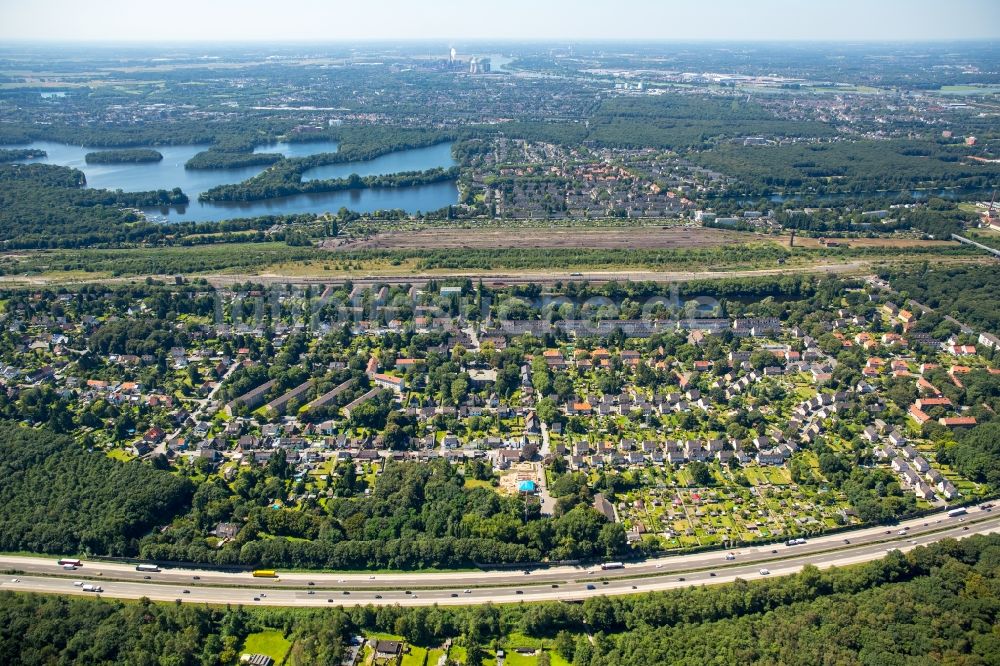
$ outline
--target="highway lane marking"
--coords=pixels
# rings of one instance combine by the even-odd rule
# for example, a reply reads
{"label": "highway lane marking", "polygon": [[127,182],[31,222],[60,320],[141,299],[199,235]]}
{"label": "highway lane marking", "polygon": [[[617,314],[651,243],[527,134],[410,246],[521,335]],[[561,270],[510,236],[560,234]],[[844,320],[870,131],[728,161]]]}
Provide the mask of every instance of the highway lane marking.
{"label": "highway lane marking", "polygon": [[[307,596],[303,599],[289,598],[290,590],[267,590],[258,602],[252,600],[254,593],[248,590],[243,591],[250,599],[231,597],[218,598],[211,593],[229,591],[233,588],[204,588],[197,594],[186,595],[175,591],[156,596],[155,601],[171,601],[179,598],[182,602],[218,604],[228,603],[285,606],[293,604],[315,606],[354,606],[364,604],[382,605],[391,604],[414,606],[435,604],[446,605],[466,605],[482,603],[483,599],[466,595],[444,596],[446,591],[433,592],[425,598],[414,595],[403,595],[389,599],[367,598],[368,594],[362,594],[360,599],[334,599],[325,595],[317,595],[311,599]],[[523,601],[579,600],[601,595],[614,596],[668,590],[694,585],[694,581],[673,581],[657,580],[634,590],[620,584],[600,586],[594,590],[563,588],[558,592],[550,591],[544,593],[491,595],[488,600],[499,603],[515,603]],[[885,556],[880,544],[867,544],[871,552],[855,554],[849,557],[776,568],[767,577],[783,576],[798,572],[807,564],[813,564],[822,569],[873,561]],[[151,596],[142,590],[147,583],[117,583],[101,595],[116,598],[136,599]],[[87,595],[92,594],[75,587],[68,589],[56,589],[54,578],[28,576],[21,583],[32,582],[44,588],[21,590],[43,593]],[[729,583],[739,578],[752,580],[766,577],[752,571],[755,565],[745,565],[751,571],[738,575],[731,574],[697,581],[700,585]],[[955,537],[960,539],[979,534],[1000,532],[1000,525],[981,525],[980,529],[965,531],[954,525]],[[905,552],[918,546],[908,543],[897,549]],[[14,589],[19,583],[13,583],[6,589]],[[120,585],[125,589],[115,589]]]}
{"label": "highway lane marking", "polygon": [[[765,565],[834,553],[839,553],[892,543],[899,543],[918,536],[932,536],[961,526],[951,516],[930,524],[935,516],[929,516],[924,519],[912,519],[899,525],[914,524],[918,531],[903,535],[898,534],[898,525],[888,530],[890,534],[883,534],[884,526],[864,528],[864,534],[856,535],[854,539],[876,539],[852,544],[845,548],[842,541],[833,541],[840,536],[827,535],[820,545],[835,544],[840,547],[802,552],[802,548],[777,545],[772,550],[782,550],[774,557],[751,560],[756,565]],[[709,563],[707,557],[698,557],[697,562],[705,562],[692,567],[675,569],[658,569],[651,571],[635,571],[636,568],[647,568],[654,565],[644,563],[598,576],[601,570],[591,569],[578,572],[585,576],[596,576],[588,580],[593,584],[609,581],[631,581],[674,576],[679,574],[694,575],[711,571],[723,571],[746,566],[746,561],[729,561],[715,565]],[[101,583],[120,582],[147,585],[175,586],[183,583],[189,587],[255,590],[308,590],[310,587],[267,587],[267,581],[261,581],[256,585],[248,585],[251,581],[240,578],[234,584],[168,580],[152,578],[148,581],[116,578],[112,576],[88,576],[86,571],[77,571],[70,575],[54,571],[39,574],[54,579],[85,579]],[[414,584],[415,579],[429,574],[415,574],[408,579],[399,581],[399,587],[358,587],[318,585],[312,589],[337,592],[347,590],[364,594],[370,592],[396,592],[403,588],[426,592],[453,589],[454,581],[446,585],[430,586],[422,582]],[[517,583],[509,572],[502,572],[504,580],[494,583],[457,583],[463,587],[481,590],[502,590],[520,587],[533,589],[553,584],[572,585],[574,579],[547,578],[543,580],[519,579]],[[967,526],[1000,520],[1000,515],[979,511],[969,516]],[[163,572],[172,575],[197,574],[197,570],[170,570]],[[464,581],[461,577],[445,574],[431,574],[437,581],[451,577],[458,581]],[[318,574],[314,576],[298,573],[302,579],[327,577],[338,574]],[[695,556],[674,556],[670,559],[689,557],[694,561]],[[919,523],[927,524],[929,529],[920,529]],[[763,547],[755,552],[762,553],[768,549]],[[117,569],[123,565],[111,564]],[[244,575],[233,573],[234,577]]]}

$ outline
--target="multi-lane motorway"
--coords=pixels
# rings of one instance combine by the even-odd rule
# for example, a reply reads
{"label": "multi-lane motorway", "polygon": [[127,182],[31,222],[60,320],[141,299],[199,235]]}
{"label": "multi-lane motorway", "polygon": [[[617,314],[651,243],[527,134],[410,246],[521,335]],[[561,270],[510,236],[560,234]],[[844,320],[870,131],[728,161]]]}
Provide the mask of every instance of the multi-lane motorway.
{"label": "multi-lane motorway", "polygon": [[625,594],[790,574],[810,563],[821,568],[854,564],[881,558],[891,549],[907,550],[945,538],[957,538],[1000,531],[1000,512],[970,509],[967,515],[952,517],[941,513],[887,527],[868,528],[810,539],[807,543],[793,546],[779,545],[692,554],[628,563],[622,569],[564,566],[526,570],[459,571],[430,573],[281,573],[278,579],[253,578],[249,573],[169,568],[153,573],[136,571],[134,565],[91,561],[74,571],[63,570],[52,557],[0,556],[0,569],[16,572],[0,577],[0,589],[65,594],[94,595],[75,583],[99,584],[103,589],[102,596],[129,599],[145,597],[155,600],[199,603],[298,606],[352,605],[357,604],[444,605],[585,599],[591,596]]}

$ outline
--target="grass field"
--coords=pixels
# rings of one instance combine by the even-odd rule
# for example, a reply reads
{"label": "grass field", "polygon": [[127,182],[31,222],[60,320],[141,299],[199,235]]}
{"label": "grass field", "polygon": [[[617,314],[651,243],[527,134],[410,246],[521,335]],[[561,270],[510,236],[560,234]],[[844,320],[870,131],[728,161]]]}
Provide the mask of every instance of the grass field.
{"label": "grass field", "polygon": [[401,666],[423,666],[427,660],[428,649],[412,645],[408,645],[409,652],[403,655],[401,662]]}
{"label": "grass field", "polygon": [[281,664],[291,645],[289,641],[284,638],[283,633],[279,630],[268,630],[260,632],[249,634],[245,640],[242,652],[253,654],[264,654],[269,656],[274,659],[276,664]]}
{"label": "grass field", "polygon": [[531,277],[538,280],[563,279],[579,271],[588,279],[601,279],[595,272],[615,272],[614,279],[675,280],[707,278],[717,275],[740,277],[797,271],[814,272],[865,273],[889,264],[931,255],[940,263],[987,262],[981,252],[948,242],[898,238],[848,239],[836,248],[819,247],[817,239],[796,238],[795,247],[788,249],[788,237],[694,227],[580,228],[481,230],[430,229],[376,235],[371,243],[386,243],[384,247],[357,245],[325,250],[317,247],[289,247],[281,243],[237,243],[188,247],[143,247],[120,249],[39,250],[0,254],[0,284],[32,286],[138,279],[148,276],[171,280],[174,275],[205,276],[212,284],[225,285],[252,277],[262,282],[380,277],[397,277],[495,274],[499,278]]}
{"label": "grass field", "polygon": [[136,456],[122,448],[112,448],[106,453],[109,457],[122,462],[127,462],[131,460]]}

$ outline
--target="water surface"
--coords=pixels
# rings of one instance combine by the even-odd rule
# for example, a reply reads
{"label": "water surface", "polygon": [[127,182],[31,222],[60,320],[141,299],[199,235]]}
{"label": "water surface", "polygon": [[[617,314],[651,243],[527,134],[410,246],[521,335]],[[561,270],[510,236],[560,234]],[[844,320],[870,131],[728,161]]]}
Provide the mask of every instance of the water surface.
{"label": "water surface", "polygon": [[[164,157],[160,162],[133,164],[86,164],[85,154],[100,149],[36,140],[29,145],[3,146],[13,148],[36,148],[46,151],[47,157],[24,162],[55,164],[79,169],[85,174],[88,187],[129,192],[181,188],[191,201],[188,206],[148,210],[151,219],[170,221],[213,221],[261,215],[337,212],[342,206],[361,212],[391,209],[400,209],[411,212],[435,210],[457,202],[459,192],[454,181],[412,187],[375,189],[302,195],[254,202],[197,202],[200,194],[218,185],[239,183],[263,171],[265,166],[202,170],[186,170],[183,165],[196,154],[209,148],[203,145],[143,146],[159,151]],[[325,175],[321,178],[345,177],[353,172],[362,175],[380,175],[405,171],[416,171],[453,165],[450,142],[434,146],[392,153],[367,161],[334,165],[330,172],[344,175]],[[256,147],[255,152],[277,152],[289,157],[303,157],[315,154],[337,152],[338,144],[332,140],[306,143],[278,143]]]}

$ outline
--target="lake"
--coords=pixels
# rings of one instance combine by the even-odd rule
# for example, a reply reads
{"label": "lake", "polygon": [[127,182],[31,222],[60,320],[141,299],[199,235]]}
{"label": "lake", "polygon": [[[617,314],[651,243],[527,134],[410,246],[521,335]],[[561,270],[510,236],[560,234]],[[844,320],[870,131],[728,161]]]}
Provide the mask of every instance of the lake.
{"label": "lake", "polygon": [[303,181],[345,178],[355,173],[362,177],[383,175],[408,171],[421,171],[433,168],[449,168],[456,165],[451,153],[452,143],[441,143],[432,146],[390,153],[370,160],[328,165],[312,168],[305,171],[302,178]]}
{"label": "lake", "polygon": [[[86,164],[84,156],[97,149],[46,141],[37,141],[27,145],[3,147],[36,148],[46,151],[48,157],[29,161],[73,167],[84,172],[89,187],[112,190],[145,191],[180,187],[192,202],[188,206],[146,211],[152,218],[171,222],[188,221],[213,221],[261,215],[337,212],[342,206],[361,212],[400,208],[410,213],[437,209],[458,202],[458,189],[454,181],[414,187],[373,189],[302,195],[255,202],[197,202],[199,194],[218,185],[238,183],[261,172],[265,167],[259,166],[227,169],[189,170],[183,166],[192,156],[208,148],[202,145],[162,146],[149,147],[163,154],[163,160],[156,163],[128,164]],[[345,174],[375,175],[452,166],[450,142],[434,146],[395,152],[370,160],[336,165],[336,171]],[[320,153],[337,152],[339,145],[331,140],[307,143],[278,143],[256,147],[255,152],[277,152],[289,157],[303,157]],[[330,167],[320,167],[309,172]]]}

